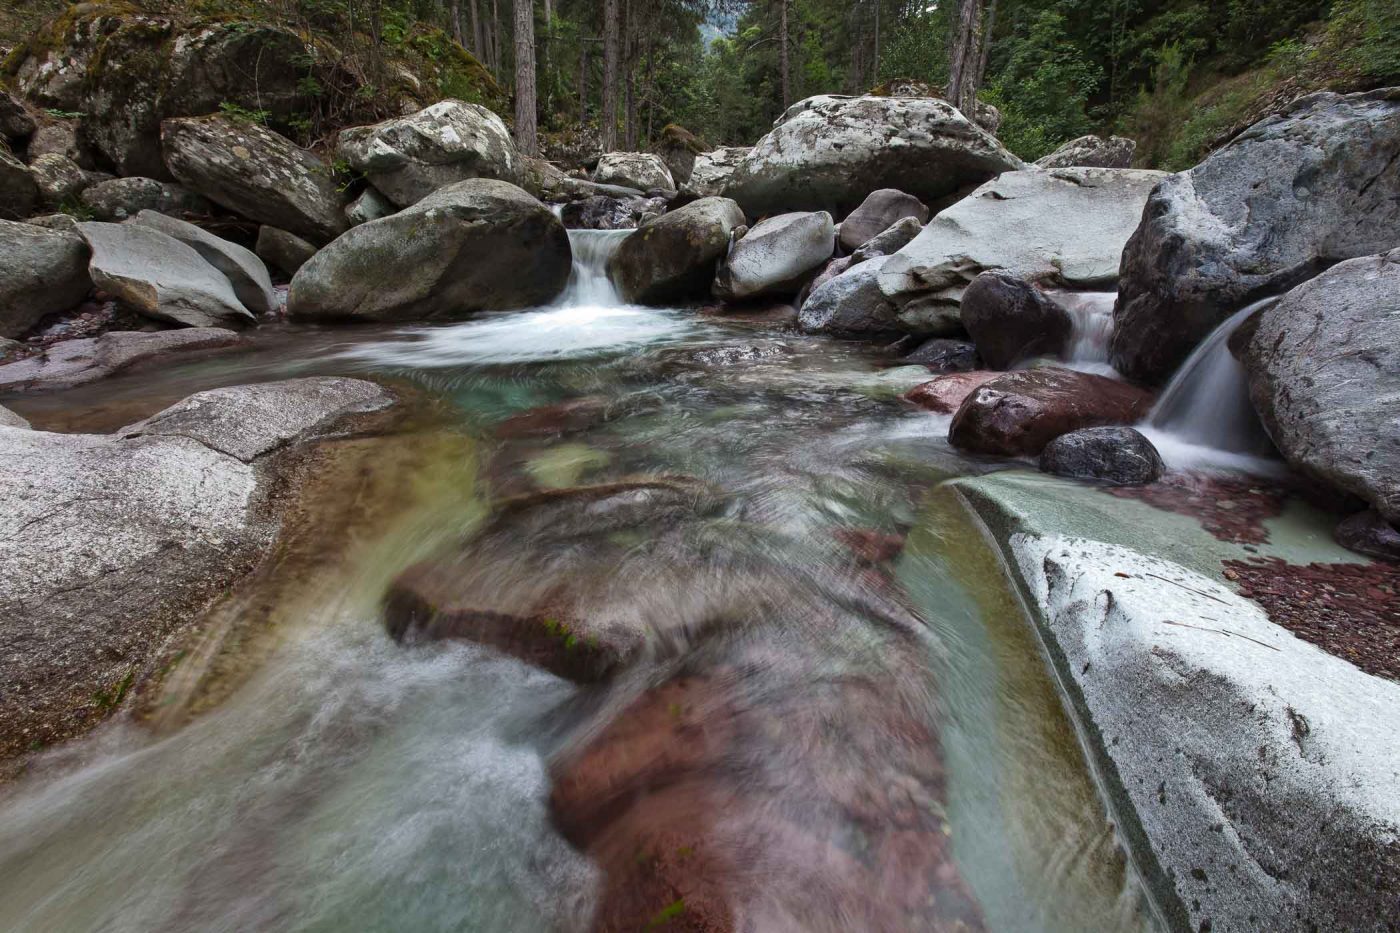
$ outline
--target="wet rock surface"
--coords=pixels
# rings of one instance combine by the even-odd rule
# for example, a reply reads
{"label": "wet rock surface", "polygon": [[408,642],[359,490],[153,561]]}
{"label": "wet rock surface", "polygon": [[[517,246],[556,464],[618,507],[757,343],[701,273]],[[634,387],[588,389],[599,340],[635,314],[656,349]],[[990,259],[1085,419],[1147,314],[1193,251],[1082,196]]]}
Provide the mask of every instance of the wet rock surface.
{"label": "wet rock surface", "polygon": [[209,327],[191,327],[150,333],[131,331],[112,331],[96,337],[63,340],[33,356],[0,366],[0,391],[13,392],[55,391],[95,381],[139,364],[160,360],[172,354],[237,346],[240,338],[235,331]]}
{"label": "wet rock surface", "polygon": [[1095,480],[1114,486],[1132,486],[1153,483],[1161,477],[1165,468],[1160,455],[1149,439],[1134,429],[1120,426],[1105,426],[1066,433],[1050,441],[1042,451],[1039,463],[1041,472],[1067,477]]}
{"label": "wet rock surface", "polygon": [[977,276],[963,294],[960,304],[960,317],[979,354],[990,368],[1004,370],[1039,356],[1060,357],[1072,337],[1073,325],[1066,311],[1038,289],[1008,271],[989,271]]}
{"label": "wet rock surface", "polygon": [[[341,428],[347,417],[389,407],[394,397],[373,383],[342,379],[306,379],[194,395],[169,412],[115,435],[59,434],[0,426],[7,467],[0,477],[0,661],[8,687],[0,701],[0,750],[9,755],[53,743],[92,727],[154,672],[150,665],[172,636],[184,631],[204,605],[257,562],[274,541],[280,505],[271,497],[307,442]],[[246,462],[217,448],[230,429],[244,449],[261,452]]]}
{"label": "wet rock surface", "polygon": [[545,206],[516,186],[502,181],[476,179],[451,184],[392,216],[355,227],[313,256],[296,272],[288,297],[288,315],[302,321],[344,320],[397,321],[460,319],[476,311],[509,309],[548,303],[564,288],[570,270],[571,256],[565,227]]}
{"label": "wet rock surface", "polygon": [[1287,109],[1252,126],[1194,168],[1164,180],[1147,203],[1142,223],[1124,250],[1120,293],[1115,315],[1112,362],[1126,377],[1143,381],[1164,381],[1200,341],[1230,315],[1255,300],[1290,289],[1336,262],[1392,249],[1400,219],[1400,176],[1393,170],[1400,147],[1400,97],[1394,89],[1347,95],[1320,93],[1298,99]]}
{"label": "wet rock surface", "polygon": [[964,341],[941,338],[934,338],[920,343],[910,352],[902,358],[902,362],[924,365],[932,371],[942,373],[965,372],[983,368],[981,359],[974,344]]}
{"label": "wet rock surface", "polygon": [[915,387],[903,396],[906,401],[921,408],[941,414],[955,414],[970,395],[979,387],[1003,374],[992,370],[971,370],[947,374]]}
{"label": "wet rock surface", "polygon": [[1371,509],[1354,514],[1340,522],[1334,532],[1334,539],[1344,547],[1357,553],[1387,561],[1400,562],[1400,532]]}
{"label": "wet rock surface", "polygon": [[949,439],[956,447],[980,453],[1011,456],[1038,455],[1051,440],[1064,434],[1089,427],[1136,423],[1147,414],[1153,397],[1141,389],[1109,378],[1052,367],[1006,373],[979,386],[959,408],[949,432]]}

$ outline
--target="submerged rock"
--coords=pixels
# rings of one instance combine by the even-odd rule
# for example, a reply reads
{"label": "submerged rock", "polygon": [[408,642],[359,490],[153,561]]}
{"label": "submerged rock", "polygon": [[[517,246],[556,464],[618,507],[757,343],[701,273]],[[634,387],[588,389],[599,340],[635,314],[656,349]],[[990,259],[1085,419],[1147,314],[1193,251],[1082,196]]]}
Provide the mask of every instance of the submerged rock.
{"label": "submerged rock", "polygon": [[729,199],[712,197],[698,200],[648,222],[624,239],[609,261],[608,270],[624,301],[656,304],[698,298],[708,295],[715,273],[716,265],[728,248],[732,231],[745,221],[739,206]]}
{"label": "submerged rock", "polygon": [[254,315],[263,315],[275,312],[279,306],[266,266],[253,252],[237,244],[213,235],[187,222],[152,211],[142,211],[130,223],[157,230],[190,247],[202,258],[227,278],[235,294],[246,309]]}
{"label": "submerged rock", "polygon": [[1061,435],[1048,443],[1041,454],[1039,465],[1042,472],[1068,477],[1097,480],[1116,486],[1143,485],[1154,482],[1162,476],[1165,466],[1155,446],[1137,430],[1123,426],[1105,426],[1075,431]]}
{"label": "submerged rock", "polygon": [[476,179],[451,184],[392,216],[357,226],[314,255],[294,276],[288,298],[288,315],[296,319],[389,321],[454,320],[482,310],[504,310],[548,303],[563,290],[572,264],[568,236],[561,222],[542,204],[516,186],[503,181]]}
{"label": "submerged rock", "polygon": [[954,446],[979,453],[1013,456],[1038,456],[1049,442],[1064,434],[1090,427],[1136,423],[1147,415],[1153,396],[1137,387],[1105,377],[1051,367],[1002,374],[978,387],[964,402],[956,414],[949,431],[949,440]]}
{"label": "submerged rock", "polygon": [[1067,312],[1038,289],[1009,272],[998,270],[981,273],[967,288],[960,303],[960,317],[979,354],[990,368],[1004,370],[1024,361],[1042,356],[1060,357],[1072,337],[1073,324]]}
{"label": "submerged rock", "polygon": [[0,367],[0,391],[27,392],[55,391],[92,382],[140,364],[156,361],[178,353],[229,347],[239,344],[240,338],[233,330],[205,327],[191,327],[150,333],[135,331],[112,331],[96,337],[61,341],[38,354]]}
{"label": "submerged rock", "polygon": [[1295,288],[1262,314],[1242,360],[1248,373],[1250,397],[1275,445],[1294,468],[1331,486],[1362,498],[1389,522],[1400,522],[1400,435],[1397,431],[1397,401],[1400,396],[1400,248],[1385,254],[1352,259]]}
{"label": "submerged rock", "polygon": [[723,193],[737,201],[751,217],[778,211],[827,210],[841,216],[856,208],[873,190],[895,188],[930,204],[1005,172],[1024,167],[1021,161],[947,102],[931,98],[848,97],[824,94],[794,104],[753,148],[730,177]]}
{"label": "submerged rock", "polygon": [[924,365],[932,371],[945,373],[964,372],[981,368],[981,361],[975,345],[969,342],[944,338],[935,338],[920,343],[914,350],[903,357],[902,362]]}
{"label": "submerged rock", "polygon": [[1137,143],[1132,139],[1116,136],[1105,139],[1095,135],[1088,135],[1071,140],[1035,162],[1036,166],[1047,169],[1075,167],[1089,167],[1127,169],[1131,166]]}
{"label": "submerged rock", "polygon": [[285,229],[314,242],[326,242],[342,233],[348,225],[343,213],[344,198],[337,185],[332,168],[326,162],[277,133],[257,125],[217,116],[165,120],[161,129],[166,163],[176,178],[191,189],[236,214],[258,222]]}
{"label": "submerged rock", "polygon": [[834,247],[834,227],[831,216],[824,212],[790,213],[767,218],[754,226],[732,246],[721,264],[713,286],[713,293],[724,300],[741,300],[762,295],[796,295],[806,277],[831,257]]}
{"label": "submerged rock", "polygon": [[495,113],[479,105],[451,99],[439,102],[410,115],[377,124],[343,130],[338,138],[338,151],[352,169],[365,175],[375,187],[399,207],[411,206],[438,189],[469,179],[481,178],[520,183],[525,165],[504,122]]}
{"label": "submerged rock", "polygon": [[0,220],[0,337],[18,337],[46,315],[67,310],[81,302],[93,287],[87,266],[90,253],[85,241],[74,232],[47,229],[34,225]]}
{"label": "submerged rock", "polygon": [[677,186],[666,164],[659,155],[639,152],[609,152],[602,155],[593,174],[593,181],[603,184],[619,185],[645,192],[660,189],[674,192]]}
{"label": "submerged rock", "polygon": [[[288,501],[276,495],[290,466],[303,456],[305,443],[341,429],[346,419],[390,406],[393,396],[377,385],[359,380],[326,378],[264,384],[197,394],[164,413],[114,435],[64,434],[0,427],[7,468],[0,474],[0,672],[7,687],[0,699],[0,754],[10,755],[53,744],[91,727],[120,705],[122,695],[140,688],[173,638],[188,629],[204,606],[250,568],[274,543],[278,518]],[[247,461],[224,451],[229,444],[258,453]]]}
{"label": "submerged rock", "polygon": [[884,232],[897,222],[911,217],[919,227],[928,221],[930,214],[928,207],[917,198],[895,189],[886,188],[874,191],[852,212],[841,222],[840,243],[847,251],[854,251]]}
{"label": "submerged rock", "polygon": [[1254,300],[1285,291],[1339,261],[1394,249],[1400,218],[1400,91],[1390,89],[1343,96],[1331,93],[1311,94],[1246,130],[1193,169],[1165,179],[1149,199],[1141,223],[1124,252],[1112,345],[1112,364],[1127,377],[1144,382],[1164,380],[1219,323]]}
{"label": "submerged rock", "polygon": [[155,228],[141,225],[90,222],[79,224],[79,231],[93,252],[88,268],[95,286],[107,292],[127,306],[151,318],[194,327],[229,325],[242,326],[254,322],[254,316],[243,306],[228,279],[192,248]]}
{"label": "submerged rock", "polygon": [[922,320],[954,313],[965,289],[981,272],[999,269],[1023,281],[1044,286],[1078,289],[1113,289],[1125,243],[1137,227],[1150,191],[1166,175],[1158,172],[1083,168],[1007,172],[935,216],[915,239],[889,259],[880,278],[881,291],[900,308],[901,317],[913,328]]}

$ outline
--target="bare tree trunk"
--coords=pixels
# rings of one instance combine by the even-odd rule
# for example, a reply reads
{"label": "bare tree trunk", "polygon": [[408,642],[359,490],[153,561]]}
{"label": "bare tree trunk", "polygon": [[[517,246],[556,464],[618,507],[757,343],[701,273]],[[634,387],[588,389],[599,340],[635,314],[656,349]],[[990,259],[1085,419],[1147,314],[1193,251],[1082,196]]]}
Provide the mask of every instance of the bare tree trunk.
{"label": "bare tree trunk", "polygon": [[580,123],[586,123],[587,117],[588,84],[589,70],[589,45],[585,42],[580,42],[579,76],[577,84],[578,90],[578,118]]}
{"label": "bare tree trunk", "polygon": [[492,70],[494,75],[499,82],[504,78],[501,72],[502,63],[501,44],[501,25],[498,0],[492,0],[491,20]]}
{"label": "bare tree trunk", "polygon": [[600,141],[604,152],[614,151],[617,147],[618,69],[619,65],[619,0],[603,0],[604,22],[604,54],[600,124]]}
{"label": "bare tree trunk", "polygon": [[472,32],[472,53],[480,60],[483,55],[484,39],[483,41],[482,25],[479,8],[479,0],[469,0],[469,8]]}
{"label": "bare tree trunk", "polygon": [[515,100],[515,139],[518,150],[532,157],[538,154],[537,128],[536,83],[533,0],[514,0]]}
{"label": "bare tree trunk", "polygon": [[881,0],[874,0],[873,56],[870,85],[875,85],[879,80],[880,38],[880,24]]}
{"label": "bare tree trunk", "polygon": [[638,147],[638,130],[636,84],[636,72],[638,41],[633,0],[625,0],[624,51],[625,74],[624,91],[624,146],[627,151],[636,151]]}
{"label": "bare tree trunk", "polygon": [[789,50],[788,18],[789,0],[778,0],[779,12],[779,56],[782,102],[785,111],[792,103],[791,92]]}
{"label": "bare tree trunk", "polygon": [[948,101],[970,118],[974,114],[977,90],[977,69],[980,58],[981,18],[983,0],[959,0],[958,17],[950,50],[949,82],[946,94]]}
{"label": "bare tree trunk", "polygon": [[983,86],[987,69],[995,20],[997,0],[987,0],[987,6],[980,38],[980,48],[976,84],[977,90]]}
{"label": "bare tree trunk", "polygon": [[455,41],[459,44],[463,44],[463,36],[461,22],[460,0],[452,0],[449,9],[449,31]]}

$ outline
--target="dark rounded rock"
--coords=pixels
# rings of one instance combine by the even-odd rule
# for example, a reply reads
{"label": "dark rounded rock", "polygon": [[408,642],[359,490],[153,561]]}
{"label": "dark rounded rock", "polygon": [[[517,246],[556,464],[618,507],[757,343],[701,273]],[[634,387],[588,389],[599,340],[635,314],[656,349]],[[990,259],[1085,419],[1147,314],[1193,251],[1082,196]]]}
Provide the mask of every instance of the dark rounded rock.
{"label": "dark rounded rock", "polygon": [[1076,431],[1062,435],[1049,442],[1041,453],[1040,472],[1069,477],[1098,480],[1114,486],[1144,485],[1157,481],[1164,471],[1163,461],[1151,441],[1134,428],[1120,426],[1105,426]]}
{"label": "dark rounded rock", "polygon": [[1073,325],[1068,313],[1033,286],[1008,272],[996,270],[981,273],[964,292],[959,306],[962,321],[984,362],[992,369],[1008,369],[1024,360],[1040,356],[1060,356],[1071,337]]}
{"label": "dark rounded rock", "polygon": [[1391,562],[1400,562],[1400,532],[1372,509],[1352,515],[1337,525],[1334,531],[1334,539],[1342,546],[1357,553]]}
{"label": "dark rounded rock", "polygon": [[903,357],[902,362],[923,365],[935,372],[946,373],[967,372],[983,368],[976,346],[969,342],[944,338],[934,338],[921,343],[913,350]]}

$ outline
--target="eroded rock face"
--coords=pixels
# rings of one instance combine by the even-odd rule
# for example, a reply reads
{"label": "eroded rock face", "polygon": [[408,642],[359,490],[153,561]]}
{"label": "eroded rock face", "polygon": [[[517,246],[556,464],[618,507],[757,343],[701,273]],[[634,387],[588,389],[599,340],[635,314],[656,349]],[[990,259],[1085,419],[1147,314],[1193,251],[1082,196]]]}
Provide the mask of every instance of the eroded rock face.
{"label": "eroded rock face", "polygon": [[721,195],[731,175],[751,150],[751,147],[725,147],[696,155],[689,178],[682,186],[682,194],[692,198],[701,198]]}
{"label": "eroded rock face", "polygon": [[664,160],[658,154],[633,152],[608,152],[601,157],[593,174],[593,180],[598,183],[620,185],[645,192],[657,189],[675,191],[677,186]]}
{"label": "eroded rock face", "polygon": [[1364,499],[1389,522],[1400,522],[1400,436],[1397,432],[1396,398],[1400,396],[1400,248],[1382,255],[1363,257],[1341,263],[1291,291],[1262,314],[1242,360],[1249,375],[1250,396],[1271,438],[1290,464],[1311,477]]}
{"label": "eroded rock face", "polygon": [[242,217],[284,229],[315,242],[326,242],[343,232],[348,225],[343,213],[343,198],[329,164],[276,133],[255,124],[235,121],[221,116],[169,119],[161,125],[166,163],[175,177],[189,188]]}
{"label": "eroded rock face", "polygon": [[1074,431],[1055,438],[1047,444],[1041,454],[1039,465],[1042,472],[1068,477],[1095,480],[1114,486],[1146,485],[1160,478],[1165,469],[1162,459],[1152,442],[1133,428],[1122,426],[1105,426]]}
{"label": "eroded rock face", "polygon": [[128,177],[102,181],[85,188],[80,195],[81,202],[92,214],[93,218],[100,221],[119,222],[135,216],[142,211],[149,210],[178,217],[213,214],[214,207],[210,202],[181,185],[143,177]]}
{"label": "eroded rock face", "polygon": [[448,99],[404,117],[369,126],[346,129],[339,135],[338,150],[354,170],[363,173],[377,189],[400,207],[410,206],[437,190],[463,180],[481,178],[520,183],[524,169],[524,158],[517,152],[509,130],[499,116],[481,105]]}
{"label": "eroded rock face", "polygon": [[833,221],[829,213],[823,212],[783,214],[760,221],[732,246],[720,266],[713,288],[714,295],[727,300],[740,300],[761,295],[795,295],[812,272],[831,258],[835,241]]}
{"label": "eroded rock face", "polygon": [[926,203],[935,203],[962,189],[977,185],[1000,173],[1024,167],[1022,162],[948,103],[932,98],[847,97],[825,94],[796,103],[753,148],[730,177],[724,189],[751,217],[782,210],[828,210],[840,217],[856,208],[872,191],[896,187]]}
{"label": "eroded rock face", "polygon": [[1255,124],[1193,169],[1165,179],[1148,200],[1142,222],[1125,249],[1112,345],[1112,364],[1127,377],[1146,382],[1164,381],[1206,335],[1234,312],[1261,297],[1281,293],[1338,261],[1393,249],[1400,220],[1400,93],[1394,89],[1347,95],[1320,93],[1301,98],[1281,113]]}
{"label": "eroded rock face", "polygon": [[1006,271],[991,271],[980,274],[965,291],[960,304],[960,316],[981,357],[993,369],[1009,369],[1021,362],[1041,356],[1059,357],[1072,337],[1073,324],[1065,310],[1045,296],[1039,289]]}
{"label": "eroded rock face", "polygon": [[189,246],[150,226],[89,222],[78,225],[92,252],[88,270],[96,287],[108,292],[127,306],[148,317],[193,327],[244,326],[253,322],[253,315],[243,306],[228,279]]}
{"label": "eroded rock face", "polygon": [[881,275],[880,287],[910,322],[946,313],[960,302],[964,289],[982,272],[1000,269],[1026,282],[1059,288],[1111,289],[1116,280],[1123,247],[1139,224],[1150,191],[1166,174],[1142,170],[1080,169],[1009,171],[934,217],[915,239],[889,259]]}
{"label": "eroded rock face", "polygon": [[0,148],[0,219],[20,220],[34,213],[40,202],[40,190],[29,168],[2,148]]}
{"label": "eroded rock face", "polygon": [[[347,419],[390,406],[393,396],[376,384],[350,379],[308,379],[199,393],[156,417],[112,435],[60,434],[0,426],[7,467],[0,474],[0,672],[7,687],[0,699],[0,754],[10,755],[57,742],[93,726],[107,713],[93,698],[123,685],[138,689],[169,639],[185,629],[201,608],[254,564],[273,543],[280,506],[271,493],[281,485],[282,471],[301,456],[307,442],[340,429]],[[258,451],[248,460],[226,452],[231,437],[241,451]]]}
{"label": "eroded rock face", "polygon": [[847,251],[854,251],[902,219],[913,218],[920,227],[929,220],[929,210],[919,199],[895,189],[885,188],[873,192],[841,223],[840,242]]}
{"label": "eroded rock face", "polygon": [[0,367],[0,391],[29,393],[60,390],[96,381],[129,368],[186,352],[232,347],[239,343],[240,338],[234,331],[209,327],[192,327],[151,333],[135,331],[112,331],[96,337],[61,341],[39,354]]}
{"label": "eroded rock face", "polygon": [[22,334],[47,314],[68,310],[81,302],[93,286],[87,268],[89,250],[83,239],[75,233],[0,220],[0,337],[15,337]]}
{"label": "eroded rock face", "polygon": [[477,179],[451,184],[393,216],[359,225],[315,254],[294,276],[288,298],[288,315],[299,320],[358,320],[381,321],[454,320],[481,310],[502,310],[548,303],[565,287],[571,265],[571,254],[565,227],[545,206],[514,185],[501,181]]}
{"label": "eroded rock face", "polygon": [[978,387],[961,405],[950,427],[949,440],[956,446],[973,452],[1011,456],[1039,455],[1052,439],[1083,428],[1137,423],[1150,411],[1152,396],[1141,389],[1114,379],[1052,367],[1006,373]]}
{"label": "eroded rock face", "polygon": [[143,211],[130,222],[157,230],[192,248],[202,258],[227,278],[235,294],[246,309],[254,315],[270,314],[279,307],[266,266],[253,252],[233,242],[225,240],[187,222],[152,211]]}
{"label": "eroded rock face", "polygon": [[1111,136],[1107,139],[1094,135],[1087,135],[1070,141],[1035,162],[1036,166],[1043,168],[1089,167],[1126,169],[1131,166],[1136,147],[1136,141],[1125,137]]}
{"label": "eroded rock face", "polygon": [[727,198],[703,198],[646,223],[625,239],[609,262],[609,273],[625,301],[649,304],[703,297],[708,294],[717,263],[728,249],[731,232],[745,221],[737,204]]}

